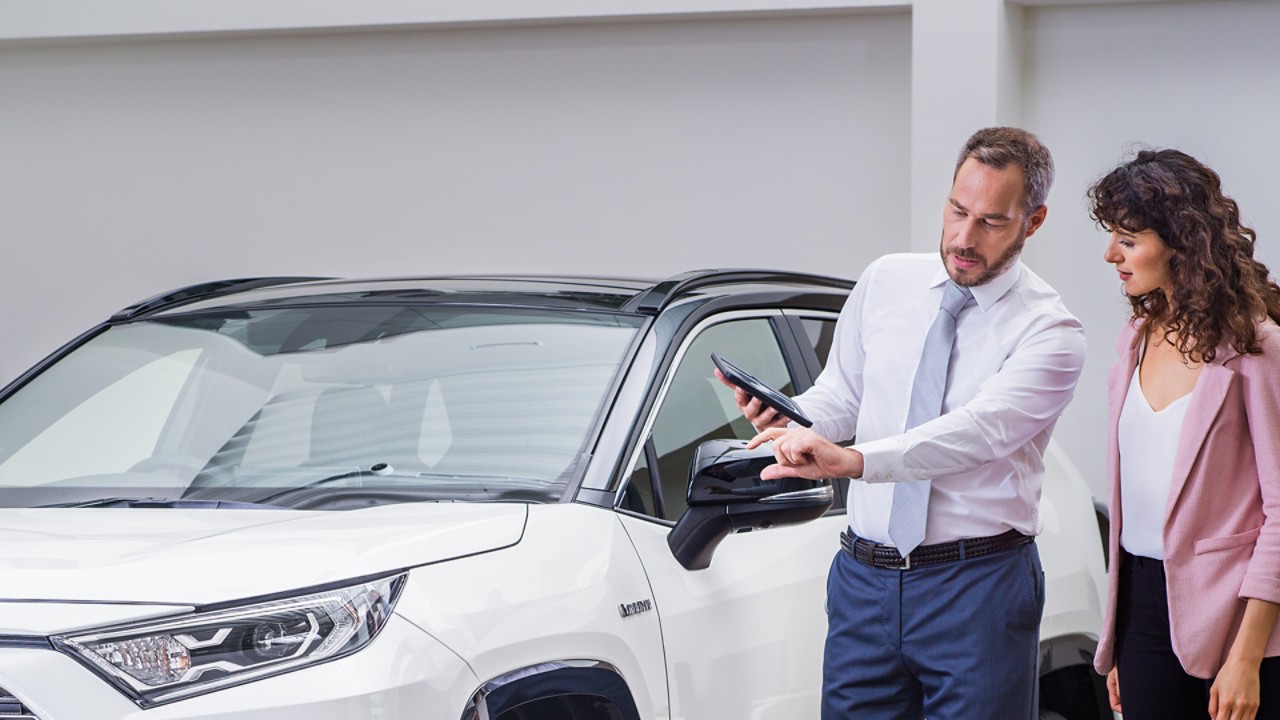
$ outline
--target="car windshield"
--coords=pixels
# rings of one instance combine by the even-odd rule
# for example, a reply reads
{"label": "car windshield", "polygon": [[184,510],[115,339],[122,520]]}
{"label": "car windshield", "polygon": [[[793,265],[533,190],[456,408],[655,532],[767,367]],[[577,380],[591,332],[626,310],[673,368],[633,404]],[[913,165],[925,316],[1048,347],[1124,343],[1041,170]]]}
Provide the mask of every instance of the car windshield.
{"label": "car windshield", "polygon": [[0,404],[0,506],[282,507],[304,509],[349,509],[396,502],[477,500],[558,501],[575,471],[640,320],[606,313],[494,307],[341,305],[239,310],[173,316],[112,327],[64,357]]}

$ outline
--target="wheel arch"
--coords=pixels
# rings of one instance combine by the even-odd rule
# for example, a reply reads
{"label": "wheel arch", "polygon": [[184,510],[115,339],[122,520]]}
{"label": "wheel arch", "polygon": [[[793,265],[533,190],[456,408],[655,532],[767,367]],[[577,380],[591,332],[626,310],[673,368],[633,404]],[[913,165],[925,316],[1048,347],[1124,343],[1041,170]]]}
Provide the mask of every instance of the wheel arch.
{"label": "wheel arch", "polygon": [[1098,639],[1082,634],[1070,634],[1042,640],[1040,647],[1039,681],[1040,685],[1040,710],[1060,713],[1063,717],[1087,720],[1112,718],[1105,686],[1105,680],[1095,672],[1092,666]]}
{"label": "wheel arch", "polygon": [[1041,677],[1063,668],[1078,665],[1087,665],[1091,668],[1097,644],[1097,639],[1081,634],[1069,634],[1061,636],[1043,639],[1040,644],[1040,664],[1039,673]]}
{"label": "wheel arch", "polygon": [[621,715],[624,720],[640,720],[636,703],[629,687],[619,670],[608,662],[597,660],[575,659],[544,662],[508,671],[483,683],[472,695],[461,716],[461,720],[493,720],[508,710],[536,701],[569,695],[599,698],[611,704]]}

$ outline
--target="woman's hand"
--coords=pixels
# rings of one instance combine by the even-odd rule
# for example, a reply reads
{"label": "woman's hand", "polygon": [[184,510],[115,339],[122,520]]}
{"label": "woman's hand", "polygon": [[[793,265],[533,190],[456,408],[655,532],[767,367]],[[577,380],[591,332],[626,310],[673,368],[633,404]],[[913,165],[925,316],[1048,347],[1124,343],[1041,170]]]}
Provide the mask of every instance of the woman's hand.
{"label": "woman's hand", "polygon": [[1229,658],[1215,678],[1210,691],[1209,714],[1213,720],[1254,720],[1260,703],[1259,664]]}
{"label": "woman's hand", "polygon": [[863,470],[863,459],[861,454],[854,450],[836,445],[811,430],[803,428],[769,428],[757,435],[748,443],[747,448],[752,449],[768,441],[774,441],[773,450],[777,463],[766,467],[761,473],[761,480],[774,480],[784,478],[797,477],[816,480],[837,477],[861,477]]}
{"label": "woman's hand", "polygon": [[1215,720],[1254,720],[1260,701],[1259,668],[1263,658],[1266,644],[1280,618],[1280,605],[1256,598],[1249,598],[1238,630],[1225,662],[1215,678],[1210,691],[1209,715]]}
{"label": "woman's hand", "polygon": [[1119,688],[1118,673],[1118,668],[1114,668],[1107,674],[1106,683],[1111,709],[1115,712],[1123,712],[1121,705]]}

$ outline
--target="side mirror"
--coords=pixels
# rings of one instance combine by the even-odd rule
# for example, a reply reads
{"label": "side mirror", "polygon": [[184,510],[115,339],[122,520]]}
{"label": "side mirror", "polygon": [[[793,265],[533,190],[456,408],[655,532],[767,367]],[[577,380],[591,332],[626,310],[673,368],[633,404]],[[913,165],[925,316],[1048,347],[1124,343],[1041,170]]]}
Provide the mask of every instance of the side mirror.
{"label": "side mirror", "polygon": [[745,449],[746,440],[711,440],[701,444],[695,452],[687,498],[688,507],[668,536],[668,544],[675,558],[688,570],[708,568],[716,546],[729,534],[803,523],[820,517],[830,508],[835,494],[829,482],[792,478],[770,481],[760,480],[760,471],[776,461],[769,448]]}

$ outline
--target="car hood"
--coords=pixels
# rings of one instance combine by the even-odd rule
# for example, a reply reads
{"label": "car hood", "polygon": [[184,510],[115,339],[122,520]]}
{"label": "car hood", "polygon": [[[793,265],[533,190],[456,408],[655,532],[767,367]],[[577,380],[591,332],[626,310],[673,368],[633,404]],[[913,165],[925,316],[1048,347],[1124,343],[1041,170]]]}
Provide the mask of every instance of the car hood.
{"label": "car hood", "polygon": [[345,511],[308,511],[241,509],[3,509],[0,518],[0,601],[135,603],[162,605],[203,605],[278,593],[449,560],[514,545],[522,537],[527,511],[523,504],[409,503]]}

